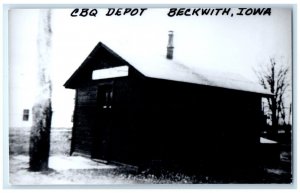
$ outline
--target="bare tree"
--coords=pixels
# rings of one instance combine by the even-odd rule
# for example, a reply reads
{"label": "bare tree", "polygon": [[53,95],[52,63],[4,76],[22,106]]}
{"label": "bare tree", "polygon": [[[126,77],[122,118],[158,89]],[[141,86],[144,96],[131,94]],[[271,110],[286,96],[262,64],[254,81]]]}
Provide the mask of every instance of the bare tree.
{"label": "bare tree", "polygon": [[264,109],[270,114],[271,121],[272,125],[272,134],[276,134],[278,130],[278,126],[286,124],[286,119],[287,107],[285,106],[287,90],[290,86],[289,67],[290,66],[276,63],[275,58],[270,58],[270,63],[264,66],[260,66],[260,69],[256,70],[255,71],[257,75],[259,82],[263,87],[271,92],[274,95],[268,98],[267,97],[267,102]]}
{"label": "bare tree", "polygon": [[38,37],[37,43],[38,45],[38,81],[38,92],[36,102],[33,108],[33,125],[31,129],[30,138],[29,157],[30,155],[29,166],[29,170],[34,171],[43,171],[48,169],[48,162],[50,147],[50,133],[52,112],[51,101],[52,84],[51,84],[49,64],[50,57],[51,37],[52,32],[51,27],[51,10],[40,10],[40,17]]}

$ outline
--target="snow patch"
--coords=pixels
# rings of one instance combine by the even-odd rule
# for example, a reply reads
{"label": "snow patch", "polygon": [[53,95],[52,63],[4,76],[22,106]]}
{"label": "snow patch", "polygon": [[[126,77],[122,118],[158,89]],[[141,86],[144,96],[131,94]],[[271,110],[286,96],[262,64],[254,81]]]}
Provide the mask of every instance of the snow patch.
{"label": "snow patch", "polygon": [[267,144],[277,144],[277,142],[272,140],[267,139],[262,137],[260,137],[260,143]]}
{"label": "snow patch", "polygon": [[107,165],[90,160],[90,159],[78,156],[72,156],[68,157],[64,156],[51,156],[49,159],[49,168],[51,168],[55,170],[59,170],[78,169],[111,169],[116,168],[115,166]]}

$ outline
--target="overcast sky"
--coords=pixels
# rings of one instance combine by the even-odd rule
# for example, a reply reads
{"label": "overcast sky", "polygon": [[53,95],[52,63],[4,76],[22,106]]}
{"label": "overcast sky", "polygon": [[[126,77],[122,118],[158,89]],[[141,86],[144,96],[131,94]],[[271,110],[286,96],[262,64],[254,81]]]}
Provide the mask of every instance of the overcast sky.
{"label": "overcast sky", "polygon": [[[81,64],[100,40],[109,47],[114,48],[122,47],[134,51],[138,54],[151,51],[161,55],[166,54],[166,49],[169,29],[174,31],[174,58],[194,68],[203,67],[214,70],[238,73],[255,82],[256,78],[252,70],[255,66],[268,63],[269,57],[275,57],[290,65],[291,59],[291,9],[272,9],[272,16],[211,16],[167,17],[168,9],[147,9],[142,16],[105,16],[107,9],[98,9],[97,17],[70,17],[72,9],[57,9],[52,11],[52,24],[51,69],[51,76],[53,83],[53,127],[72,127],[71,118],[74,105],[74,91],[63,87],[64,83]],[[22,9],[24,10],[11,10],[9,14],[9,49],[10,95],[10,122],[11,126],[31,125],[31,123],[22,121],[22,109],[31,109],[35,98],[36,78],[36,70],[38,58],[37,45],[39,10]]]}

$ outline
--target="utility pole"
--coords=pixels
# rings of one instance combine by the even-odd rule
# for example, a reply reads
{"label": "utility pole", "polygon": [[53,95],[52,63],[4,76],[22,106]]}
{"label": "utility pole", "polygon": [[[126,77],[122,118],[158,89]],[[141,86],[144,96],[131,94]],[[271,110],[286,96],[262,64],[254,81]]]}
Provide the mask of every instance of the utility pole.
{"label": "utility pole", "polygon": [[39,24],[37,44],[38,48],[38,66],[37,64],[38,72],[37,79],[38,85],[38,92],[36,100],[32,110],[33,114],[33,123],[30,134],[30,141],[29,154],[30,158],[29,163],[29,171],[43,171],[48,170],[48,163],[50,147],[50,135],[52,112],[51,100],[52,86],[50,76],[50,62],[51,38],[52,34],[51,23],[51,10],[40,10],[39,17]]}

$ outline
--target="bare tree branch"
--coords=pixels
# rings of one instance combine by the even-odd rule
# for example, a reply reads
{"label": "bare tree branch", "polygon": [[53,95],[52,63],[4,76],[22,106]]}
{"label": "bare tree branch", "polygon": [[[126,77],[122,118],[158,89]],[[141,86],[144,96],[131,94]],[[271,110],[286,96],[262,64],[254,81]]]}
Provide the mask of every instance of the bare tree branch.
{"label": "bare tree branch", "polygon": [[264,106],[263,104],[263,108],[266,114],[271,116],[272,125],[276,128],[280,124],[285,124],[286,120],[286,112],[288,108],[285,106],[286,94],[289,87],[290,89],[290,83],[289,74],[290,70],[288,66],[280,65],[276,62],[275,57],[270,57],[268,64],[263,66],[261,65],[256,69],[254,71],[258,79],[259,84],[263,86],[264,88],[268,90],[275,95],[266,99]]}

